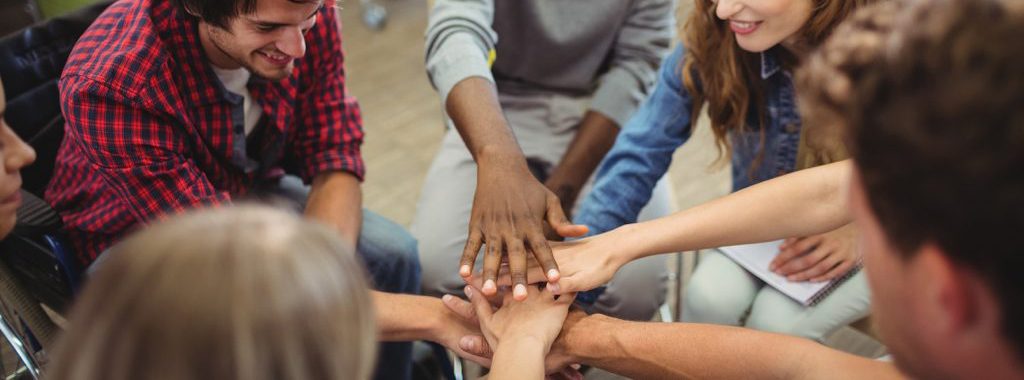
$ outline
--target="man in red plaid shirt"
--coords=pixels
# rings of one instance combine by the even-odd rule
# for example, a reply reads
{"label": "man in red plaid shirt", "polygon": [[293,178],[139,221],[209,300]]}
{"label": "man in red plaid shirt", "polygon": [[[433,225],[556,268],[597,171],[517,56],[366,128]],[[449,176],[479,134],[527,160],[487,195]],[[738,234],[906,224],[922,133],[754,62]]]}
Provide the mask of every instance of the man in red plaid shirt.
{"label": "man in red plaid shirt", "polygon": [[[201,206],[224,204],[240,199],[284,198],[304,209],[305,214],[337,228],[362,257],[377,289],[392,293],[418,293],[421,278],[415,241],[402,227],[362,208],[360,184],[365,171],[359,148],[363,137],[358,103],[346,92],[341,41],[334,4],[316,0],[122,0],[110,6],[80,39],[69,58],[60,82],[61,105],[68,124],[46,197],[63,218],[69,240],[86,267],[127,233],[166,215]],[[438,299],[375,293],[378,319],[385,340],[430,339],[454,348],[459,337],[476,326],[455,320]],[[377,378],[407,378],[410,370],[411,346],[407,343],[385,343]]]}

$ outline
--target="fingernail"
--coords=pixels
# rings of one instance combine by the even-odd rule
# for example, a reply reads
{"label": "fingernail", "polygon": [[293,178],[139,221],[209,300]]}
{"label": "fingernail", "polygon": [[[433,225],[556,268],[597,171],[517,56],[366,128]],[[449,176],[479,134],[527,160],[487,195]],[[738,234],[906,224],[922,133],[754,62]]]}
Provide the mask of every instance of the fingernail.
{"label": "fingernail", "polygon": [[442,301],[447,302],[449,302],[452,296],[448,294],[446,294],[442,296]]}
{"label": "fingernail", "polygon": [[517,284],[514,289],[513,294],[516,298],[525,298],[527,295],[527,290],[524,284]]}
{"label": "fingernail", "polygon": [[547,273],[547,277],[550,278],[557,277],[559,274],[558,270],[554,269],[550,269]]}
{"label": "fingernail", "polygon": [[473,290],[472,292],[472,287],[468,286],[467,285],[464,289],[464,294],[465,292],[466,296],[471,298],[472,296]]}
{"label": "fingernail", "polygon": [[489,292],[493,292],[497,290],[495,282],[492,280],[487,280],[484,284],[482,289],[485,293]]}
{"label": "fingernail", "polygon": [[470,275],[470,267],[467,265],[463,265],[460,269],[460,274],[465,277]]}
{"label": "fingernail", "polygon": [[560,286],[556,283],[548,283],[546,288],[554,294],[559,294],[560,292]]}
{"label": "fingernail", "polygon": [[460,340],[460,345],[464,350],[469,351],[474,351],[475,349],[475,343],[473,339],[469,337],[462,337]]}

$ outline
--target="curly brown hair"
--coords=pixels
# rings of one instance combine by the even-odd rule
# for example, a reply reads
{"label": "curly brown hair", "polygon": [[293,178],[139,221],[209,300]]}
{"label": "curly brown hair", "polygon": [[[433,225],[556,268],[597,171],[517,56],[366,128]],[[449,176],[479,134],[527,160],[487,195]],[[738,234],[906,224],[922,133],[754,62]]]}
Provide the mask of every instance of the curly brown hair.
{"label": "curly brown hair", "polygon": [[[726,152],[731,148],[726,137],[730,132],[746,130],[745,118],[751,106],[756,107],[760,122],[757,130],[764,132],[764,108],[761,94],[763,81],[759,74],[760,61],[758,54],[745,51],[736,43],[734,34],[729,28],[726,21],[716,18],[714,0],[695,0],[695,5],[682,31],[684,44],[687,50],[681,70],[684,84],[692,99],[693,115],[698,115],[706,102],[708,107],[708,114],[720,153]],[[799,33],[801,44],[812,48],[817,46],[828,37],[836,26],[857,8],[877,0],[814,0],[814,7],[809,20]],[[789,57],[788,62],[795,63],[797,57]]]}
{"label": "curly brown hair", "polygon": [[[1001,306],[1004,336],[1016,350],[1019,358],[1024,358],[1024,291],[1024,281],[1020,280],[1020,268],[1024,266],[1018,235],[1024,228],[1024,51],[1017,40],[1024,32],[1024,7],[1015,1],[984,0],[932,0],[906,3],[904,9],[891,15],[892,30],[876,50],[875,58],[852,63],[842,70],[851,83],[849,95],[837,109],[849,129],[850,146],[869,205],[881,225],[889,242],[905,257],[911,257],[925,243],[936,244],[953,261],[984,278]],[[827,59],[825,50],[813,59]]]}

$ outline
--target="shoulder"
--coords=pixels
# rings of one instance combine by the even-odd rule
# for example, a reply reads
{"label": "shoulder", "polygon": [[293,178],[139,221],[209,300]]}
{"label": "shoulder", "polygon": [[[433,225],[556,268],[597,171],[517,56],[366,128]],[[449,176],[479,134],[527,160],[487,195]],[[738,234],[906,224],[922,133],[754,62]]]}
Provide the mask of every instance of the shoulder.
{"label": "shoulder", "polygon": [[100,84],[104,87],[128,94],[137,94],[150,87],[155,77],[159,77],[164,70],[169,54],[160,38],[151,13],[157,9],[151,9],[148,0],[122,0],[111,5],[89,28],[77,42],[70,55],[61,78],[62,83],[86,80],[82,83]]}

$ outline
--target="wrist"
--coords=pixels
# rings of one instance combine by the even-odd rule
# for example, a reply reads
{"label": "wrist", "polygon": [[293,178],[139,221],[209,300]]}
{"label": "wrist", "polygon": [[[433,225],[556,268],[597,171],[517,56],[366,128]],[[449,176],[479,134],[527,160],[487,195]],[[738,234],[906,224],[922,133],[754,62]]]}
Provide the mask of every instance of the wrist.
{"label": "wrist", "polygon": [[613,246],[618,248],[614,250],[606,250],[609,256],[609,264],[615,265],[618,268],[632,261],[646,256],[647,249],[646,240],[641,238],[642,229],[635,223],[623,225],[603,235],[610,242],[602,243],[602,246]]}
{"label": "wrist", "polygon": [[567,320],[565,328],[552,350],[558,350],[568,363],[593,364],[602,358],[601,352],[609,348],[601,343],[611,331],[611,326],[605,326],[611,318],[597,314],[574,318],[570,317],[573,321]]}
{"label": "wrist", "polygon": [[524,155],[515,143],[510,144],[490,144],[480,147],[476,153],[476,161],[480,172],[486,172],[493,169],[502,170],[512,170],[519,173],[530,173]]}

